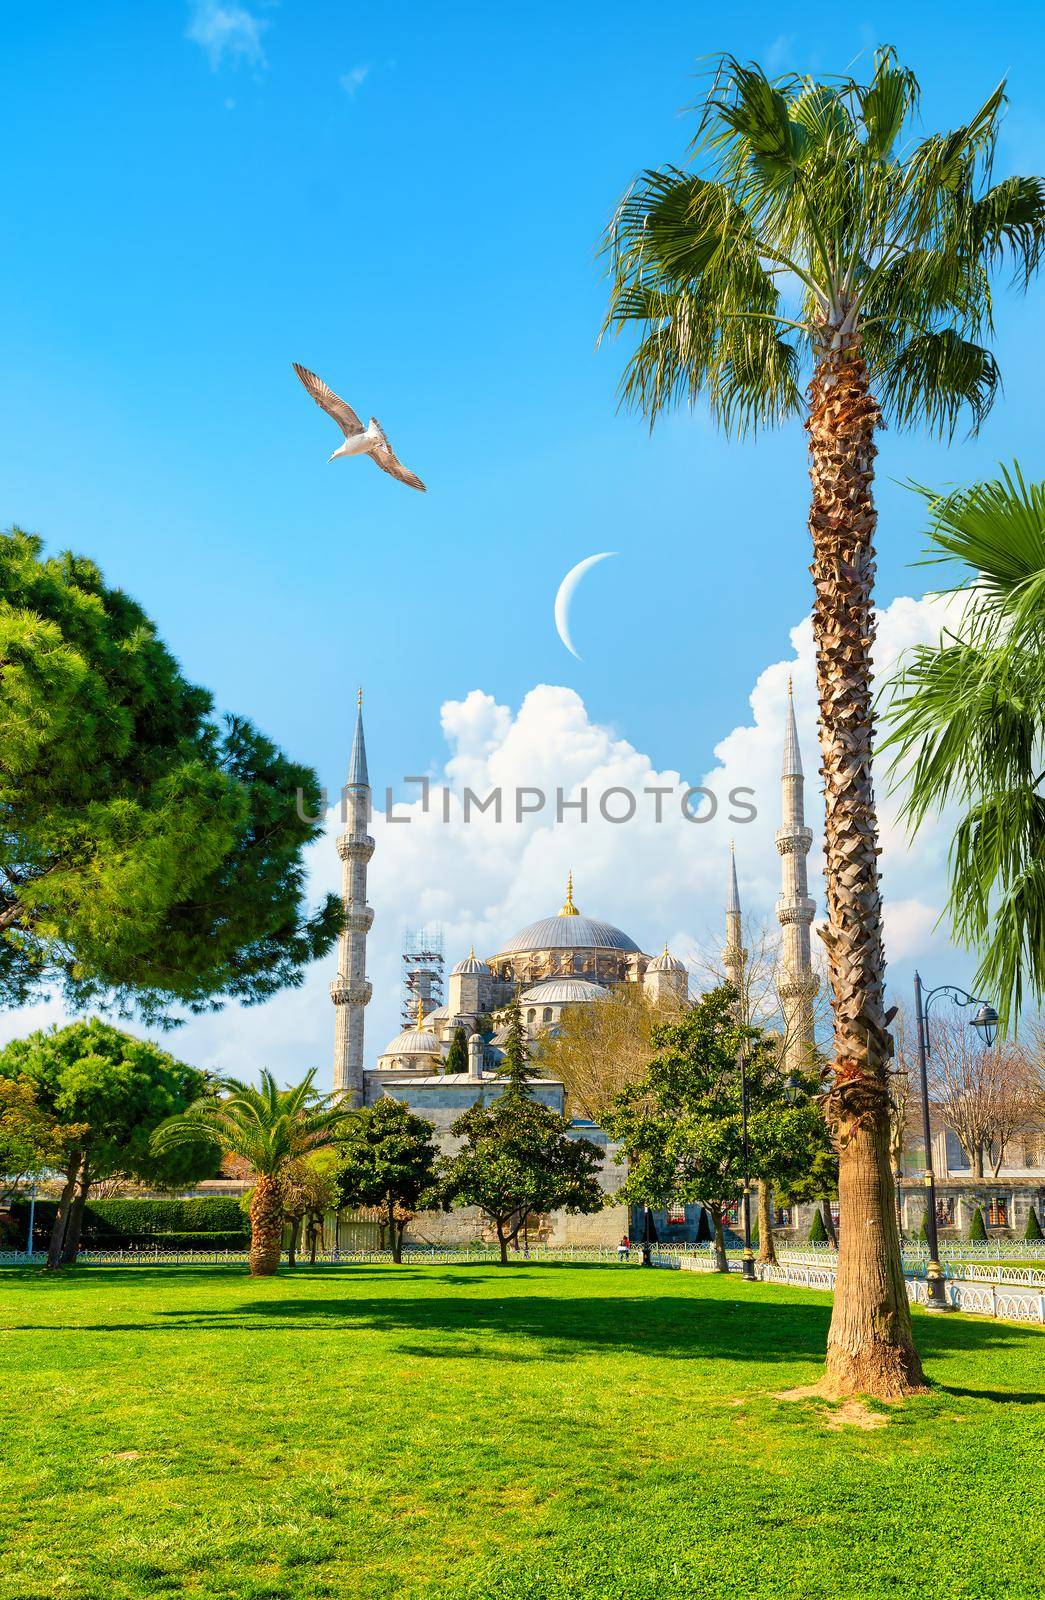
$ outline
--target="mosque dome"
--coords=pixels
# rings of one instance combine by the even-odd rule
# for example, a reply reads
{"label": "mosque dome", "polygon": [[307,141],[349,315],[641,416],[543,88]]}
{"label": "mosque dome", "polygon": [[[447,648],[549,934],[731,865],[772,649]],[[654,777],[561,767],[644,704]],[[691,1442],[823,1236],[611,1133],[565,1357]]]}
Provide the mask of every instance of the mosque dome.
{"label": "mosque dome", "polygon": [[525,927],[502,946],[497,955],[508,955],[534,951],[590,949],[639,954],[639,947],[627,934],[612,925],[580,915],[572,900],[572,872],[568,880],[566,901],[557,916],[540,920]]}
{"label": "mosque dome", "polygon": [[474,945],[470,950],[468,957],[457,963],[452,970],[452,975],[484,975],[489,976],[489,969],[486,964],[475,956]]}
{"label": "mosque dome", "polygon": [[669,952],[667,945],[665,945],[663,952],[648,964],[647,972],[659,972],[682,973],[686,971],[685,964]]}
{"label": "mosque dome", "polygon": [[607,998],[607,990],[602,986],[579,978],[567,976],[553,978],[540,982],[520,995],[520,1006],[597,1001]]}
{"label": "mosque dome", "polygon": [[419,999],[417,1019],[415,1023],[403,1031],[390,1042],[383,1053],[383,1057],[429,1057],[434,1056],[441,1057],[442,1053],[439,1040],[427,1025],[428,1020],[423,1013],[422,1004]]}

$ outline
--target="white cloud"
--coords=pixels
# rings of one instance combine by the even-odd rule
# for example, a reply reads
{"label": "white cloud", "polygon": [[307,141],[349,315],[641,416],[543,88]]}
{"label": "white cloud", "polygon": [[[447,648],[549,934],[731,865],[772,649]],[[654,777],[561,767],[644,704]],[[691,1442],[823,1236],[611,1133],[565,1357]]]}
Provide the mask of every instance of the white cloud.
{"label": "white cloud", "polygon": [[268,24],[241,5],[220,0],[192,0],[186,37],[205,51],[212,69],[216,71],[227,60],[233,64],[244,63],[259,70],[267,64],[261,36]]}
{"label": "white cloud", "polygon": [[368,77],[371,69],[369,64],[361,64],[355,66],[339,78],[340,85],[350,98],[355,98],[356,94]]}
{"label": "white cloud", "polygon": [[[384,778],[373,772],[376,852],[370,870],[369,897],[377,913],[368,948],[368,970],[375,992],[367,1014],[367,1061],[371,1062],[399,1027],[400,946],[403,928],[442,923],[449,968],[473,943],[486,955],[526,923],[557,911],[570,867],[581,911],[624,927],[645,950],[658,950],[666,938],[677,953],[690,958],[721,934],[730,837],[735,837],[742,901],[752,918],[771,916],[779,886],[779,861],[773,837],[779,822],[779,780],[788,680],[791,675],[806,771],[807,822],[814,829],[810,888],[820,904],[821,807],[817,769],[815,669],[809,619],[791,631],[791,657],[764,668],[750,693],[751,718],[718,742],[708,771],[686,758],[687,773],[656,770],[649,757],[610,728],[592,721],[580,696],[571,688],[538,684],[514,711],[480,689],[443,705],[440,719],[448,755],[433,780],[427,813],[417,787],[398,785],[392,815],[385,816]],[[335,968],[332,956],[308,973],[305,984],[254,1010],[236,1006],[191,1022],[167,1039],[168,1047],[201,1065],[252,1078],[263,1063],[288,1080],[314,1064],[329,1084],[333,1016],[326,988]],[[933,932],[945,898],[945,871],[952,819],[931,820],[911,850],[897,818],[898,797],[884,795],[881,802],[887,953],[894,963],[946,943],[945,931]],[[948,602],[900,598],[880,614],[875,662],[881,678],[908,644],[936,640]],[[312,894],[338,889],[340,869],[333,841],[342,824],[332,813],[325,836],[309,852]],[[699,824],[683,819],[679,795],[689,785],[705,784],[719,799],[715,817]],[[599,797],[620,786],[637,796],[637,814],[630,824],[614,824],[599,814]],[[504,800],[501,823],[490,812],[463,820],[465,790],[484,797],[499,786]],[[758,816],[750,822],[730,821],[729,794],[739,787],[753,790]],[[0,1018],[0,1039],[30,1031],[42,1019],[25,1011]],[[515,818],[515,795],[520,790],[542,789],[548,801],[542,811]],[[572,801],[588,793],[588,821],[569,808],[556,822],[556,790]],[[643,790],[666,787],[662,822],[655,821],[655,800]],[[449,822],[443,821],[443,785],[449,792]],[[623,797],[614,796],[607,809],[623,808]]]}

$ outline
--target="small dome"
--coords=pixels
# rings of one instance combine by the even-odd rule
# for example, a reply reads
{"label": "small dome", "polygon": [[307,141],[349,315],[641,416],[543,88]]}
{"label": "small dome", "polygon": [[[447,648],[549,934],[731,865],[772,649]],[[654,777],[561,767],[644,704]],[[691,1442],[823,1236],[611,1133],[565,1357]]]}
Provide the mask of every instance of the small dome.
{"label": "small dome", "polygon": [[575,1002],[587,1002],[606,999],[607,993],[605,988],[582,979],[568,976],[547,979],[537,984],[521,995],[520,1005],[530,1005],[559,1004]]}
{"label": "small dome", "polygon": [[392,1057],[413,1055],[420,1056],[441,1056],[442,1052],[438,1038],[433,1032],[412,1026],[391,1040],[382,1055]]}
{"label": "small dome", "polygon": [[486,963],[476,958],[473,945],[468,956],[452,968],[452,975],[489,975],[489,969]]}
{"label": "small dome", "polygon": [[436,1008],[426,1013],[424,1019],[426,1024],[433,1021],[442,1020],[447,1018],[449,1014],[448,1007],[444,1005]]}
{"label": "small dome", "polygon": [[659,972],[682,973],[686,971],[685,963],[672,955],[665,944],[663,952],[647,965],[647,972]]}
{"label": "small dome", "polygon": [[390,1042],[383,1053],[384,1057],[409,1056],[435,1056],[441,1058],[442,1052],[438,1038],[427,1026],[427,1021],[423,1009],[423,1001],[418,996],[416,1021],[412,1026],[404,1030]]}

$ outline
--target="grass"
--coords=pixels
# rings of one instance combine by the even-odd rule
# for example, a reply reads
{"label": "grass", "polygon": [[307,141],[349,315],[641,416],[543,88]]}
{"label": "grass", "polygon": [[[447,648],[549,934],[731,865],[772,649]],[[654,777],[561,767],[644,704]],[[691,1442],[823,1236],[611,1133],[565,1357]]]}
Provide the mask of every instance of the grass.
{"label": "grass", "polygon": [[888,1410],[874,1431],[844,1425],[822,1404],[775,1397],[817,1378],[829,1318],[829,1296],[664,1270],[523,1264],[508,1267],[334,1266],[251,1282],[239,1268],[82,1268],[56,1279],[26,1268],[0,1271],[0,1374],[5,1476],[0,1536],[0,1600],[150,1600],[171,1595],[263,1600],[428,1600],[718,1600],[726,1598],[993,1600],[1039,1594],[1045,1400],[1045,1335],[1033,1329],[964,1318],[917,1315],[918,1340],[937,1387],[931,1396]]}

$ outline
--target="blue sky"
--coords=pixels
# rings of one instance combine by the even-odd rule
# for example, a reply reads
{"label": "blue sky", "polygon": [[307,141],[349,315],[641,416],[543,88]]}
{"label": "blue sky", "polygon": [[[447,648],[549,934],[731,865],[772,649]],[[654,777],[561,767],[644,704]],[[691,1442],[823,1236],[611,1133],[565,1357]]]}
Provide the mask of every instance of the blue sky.
{"label": "blue sky", "polygon": [[[610,725],[662,767],[707,772],[715,743],[746,716],[752,684],[808,610],[805,453],[800,427],[727,446],[700,414],[671,418],[653,435],[614,407],[622,350],[594,345],[606,294],[595,247],[615,201],[639,167],[684,158],[700,57],[723,48],[778,68],[841,69],[882,40],[894,41],[922,77],[926,125],[958,122],[1007,73],[1012,104],[998,161],[1001,170],[1045,171],[1045,125],[1039,97],[1045,14],[1029,5],[885,4],[863,13],[825,5],[599,4],[391,4],[367,8],[331,0],[213,5],[57,2],[5,8],[1,79],[8,136],[0,274],[7,379],[0,390],[0,517],[89,554],[148,607],[190,672],[337,786],[345,768],[356,683],[366,684],[372,773],[383,781],[442,761],[439,706],[479,686],[513,708],[539,682],[576,688],[593,720]],[[1023,300],[999,293],[997,345],[1007,390],[979,441],[952,447],[885,434],[879,462],[881,600],[918,592],[918,503],[899,483],[967,478],[1017,454],[1030,474],[1041,473],[1042,288]],[[430,493],[415,495],[362,462],[325,462],[338,437],[293,379],[292,359],[315,368],[365,416],[375,412]],[[597,549],[621,552],[588,576],[573,611],[578,663],[554,635],[551,603],[565,569]]]}

